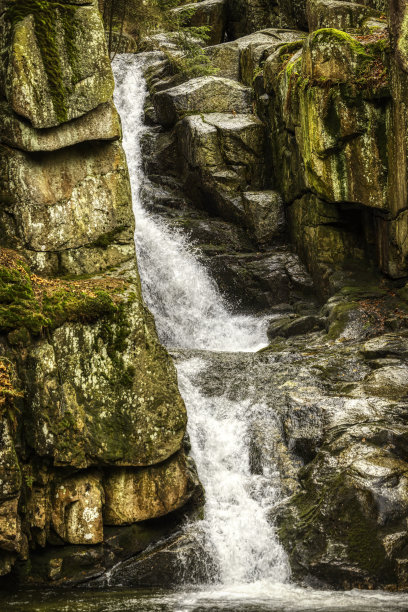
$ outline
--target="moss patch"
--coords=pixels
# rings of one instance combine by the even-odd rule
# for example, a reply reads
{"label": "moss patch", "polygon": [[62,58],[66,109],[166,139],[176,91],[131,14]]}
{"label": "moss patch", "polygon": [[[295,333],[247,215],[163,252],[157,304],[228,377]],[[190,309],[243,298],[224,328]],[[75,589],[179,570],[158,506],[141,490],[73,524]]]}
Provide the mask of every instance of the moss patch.
{"label": "moss patch", "polygon": [[18,342],[18,338],[26,332],[36,335],[47,329],[58,327],[66,321],[76,321],[91,322],[106,314],[114,313],[118,310],[119,293],[125,289],[127,285],[124,281],[108,277],[77,281],[69,281],[58,279],[45,279],[32,274],[24,259],[15,252],[4,248],[0,253],[0,332],[7,333],[12,331],[12,339]]}
{"label": "moss patch", "polygon": [[78,70],[78,53],[75,43],[75,13],[78,8],[77,6],[68,5],[63,2],[50,2],[43,0],[16,0],[7,8],[6,17],[14,26],[29,15],[33,15],[35,33],[48,81],[50,93],[57,118],[60,123],[67,121],[67,103],[68,91],[64,81],[62,64],[57,42],[58,22],[62,25],[63,34],[67,58],[72,71],[72,79],[75,84],[80,78]]}

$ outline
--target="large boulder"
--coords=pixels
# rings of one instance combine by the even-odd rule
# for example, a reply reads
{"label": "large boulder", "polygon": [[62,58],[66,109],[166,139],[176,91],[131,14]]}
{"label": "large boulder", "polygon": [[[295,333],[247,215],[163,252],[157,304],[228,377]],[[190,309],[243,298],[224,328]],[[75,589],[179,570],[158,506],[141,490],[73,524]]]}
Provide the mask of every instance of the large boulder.
{"label": "large boulder", "polygon": [[346,588],[356,584],[367,589],[397,582],[400,589],[407,589],[406,562],[407,538],[405,526],[408,504],[407,492],[408,466],[404,459],[407,433],[406,427],[397,425],[393,427],[367,422],[350,427],[345,432],[335,428],[327,441],[315,458],[301,473],[302,490],[294,496],[279,517],[279,535],[289,553],[293,569],[296,575],[312,574],[324,581]]}
{"label": "large boulder", "polygon": [[46,1],[40,5],[29,4],[20,10],[11,4],[2,15],[4,31],[11,31],[11,45],[7,50],[8,54],[7,71],[4,75],[4,94],[12,109],[18,114],[26,118],[37,128],[52,127],[83,115],[111,99],[114,85],[109,59],[107,55],[105,38],[100,15],[95,5],[67,5],[50,1]]}
{"label": "large boulder", "polygon": [[307,8],[308,22],[310,31],[317,30],[321,28],[335,28],[339,30],[347,30],[357,29],[362,27],[366,19],[379,16],[380,12],[362,3],[352,2],[341,0],[307,0]]}
{"label": "large boulder", "polygon": [[177,127],[179,150],[184,164],[184,179],[187,190],[208,210],[215,207],[219,214],[227,220],[243,219],[243,205],[240,194],[250,188],[257,189],[261,188],[264,165],[264,126],[258,118],[249,114],[241,114],[211,113],[211,114],[187,116]]}
{"label": "large boulder", "polygon": [[202,0],[199,2],[183,5],[172,10],[173,15],[184,25],[199,27],[205,26],[209,29],[208,36],[208,44],[212,45],[216,45],[223,42],[225,33],[227,13],[227,5],[226,0]]}
{"label": "large boulder", "polygon": [[185,116],[194,113],[228,113],[232,112],[239,113],[249,113],[252,109],[252,93],[250,89],[232,80],[213,76],[194,78],[186,83],[158,93],[154,95],[153,100],[159,122],[166,126],[170,126]]}
{"label": "large boulder", "polygon": [[106,497],[106,504],[104,510],[104,522],[108,525],[118,525],[129,524],[159,517],[174,511],[186,504],[195,492],[199,484],[196,475],[182,451],[166,461],[151,467],[141,468],[137,470],[126,468],[119,468],[110,471],[104,482]]}

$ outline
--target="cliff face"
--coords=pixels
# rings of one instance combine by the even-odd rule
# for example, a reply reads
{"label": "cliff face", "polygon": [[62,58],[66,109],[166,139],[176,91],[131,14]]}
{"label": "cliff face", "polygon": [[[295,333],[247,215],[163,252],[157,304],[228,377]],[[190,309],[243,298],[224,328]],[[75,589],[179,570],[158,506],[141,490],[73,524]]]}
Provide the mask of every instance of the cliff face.
{"label": "cliff face", "polygon": [[181,508],[200,490],[194,467],[182,449],[187,415],[178,390],[174,365],[158,341],[152,317],[143,303],[134,250],[134,222],[127,165],[121,143],[120,121],[112,102],[114,84],[101,19],[95,2],[46,2],[30,1],[0,3],[1,76],[0,126],[0,375],[0,575],[5,575],[15,566],[14,576],[26,582],[66,583],[97,575],[122,557],[138,553],[177,524],[177,516],[165,524],[145,522]]}
{"label": "cliff face", "polygon": [[[246,308],[275,314],[269,329],[270,346],[250,362],[242,356],[219,360],[214,367],[214,380],[231,380],[230,394],[243,398],[251,384],[277,415],[279,424],[266,441],[261,422],[254,428],[254,470],[260,456],[280,467],[282,489],[289,497],[276,511],[280,537],[289,555],[295,577],[342,588],[379,587],[406,589],[408,556],[407,439],[407,260],[406,39],[407,8],[404,2],[320,2],[311,0],[297,3],[219,2],[226,10],[213,22],[213,2],[200,2],[201,24],[209,23],[218,43],[205,49],[218,73],[188,80],[175,74],[164,54],[146,72],[151,94],[145,112],[153,130],[145,142],[147,174],[166,191],[158,191],[151,206],[172,225],[188,230],[222,290]],[[152,48],[175,48],[170,37],[151,41]],[[212,394],[211,367],[202,388]]]}

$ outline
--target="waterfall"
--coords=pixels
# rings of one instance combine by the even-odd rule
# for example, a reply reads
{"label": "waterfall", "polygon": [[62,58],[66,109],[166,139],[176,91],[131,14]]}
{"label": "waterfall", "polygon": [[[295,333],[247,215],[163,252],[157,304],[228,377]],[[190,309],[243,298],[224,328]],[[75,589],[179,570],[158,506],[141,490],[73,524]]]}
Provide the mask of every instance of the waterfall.
{"label": "waterfall", "polygon": [[[286,582],[289,574],[286,556],[267,517],[268,512],[280,496],[266,467],[262,475],[251,474],[248,428],[252,418],[267,409],[255,401],[232,402],[225,396],[207,397],[195,383],[197,376],[206,366],[206,359],[190,358],[178,363],[179,386],[187,407],[192,451],[206,494],[205,518],[199,526],[219,572],[219,580],[224,584],[229,584],[267,579],[272,582]],[[158,216],[146,210],[143,205],[143,188],[147,180],[143,175],[140,144],[143,133],[143,106],[147,95],[140,56],[118,56],[114,63],[116,86],[115,102],[122,120],[124,137],[123,142],[129,166],[136,223],[135,240],[144,298],[155,317],[159,338],[168,347],[203,350],[210,359],[211,351],[246,352],[255,351],[266,345],[266,322],[264,318],[235,314],[221,296],[215,284],[182,234],[168,228]]]}

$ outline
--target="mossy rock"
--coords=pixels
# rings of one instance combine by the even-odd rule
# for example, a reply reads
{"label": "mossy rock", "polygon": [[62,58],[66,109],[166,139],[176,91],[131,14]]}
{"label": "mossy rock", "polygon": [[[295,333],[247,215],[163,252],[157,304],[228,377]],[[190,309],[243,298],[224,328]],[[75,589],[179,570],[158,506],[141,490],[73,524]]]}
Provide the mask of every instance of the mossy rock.
{"label": "mossy rock", "polygon": [[52,127],[81,116],[112,98],[114,83],[106,46],[103,26],[97,7],[42,0],[25,0],[21,2],[10,2],[3,17],[8,25],[8,50],[10,63],[6,87],[6,97],[15,112],[27,118],[37,128]]}

